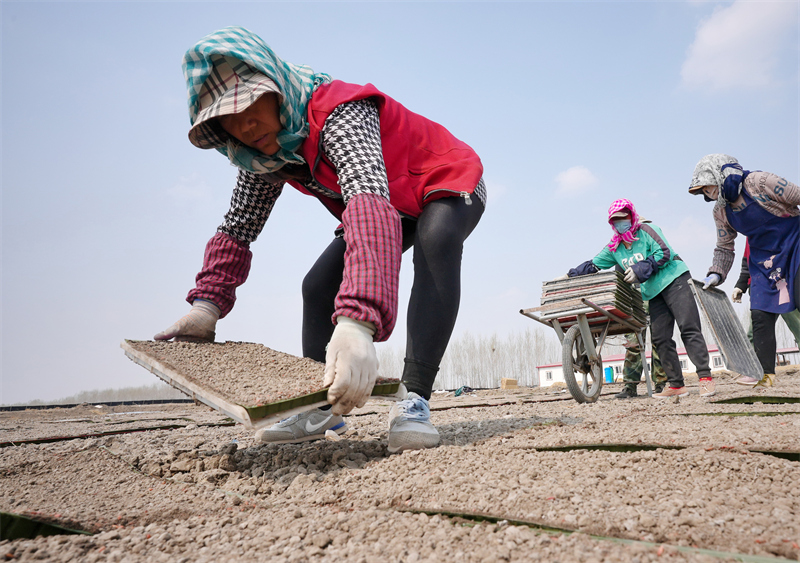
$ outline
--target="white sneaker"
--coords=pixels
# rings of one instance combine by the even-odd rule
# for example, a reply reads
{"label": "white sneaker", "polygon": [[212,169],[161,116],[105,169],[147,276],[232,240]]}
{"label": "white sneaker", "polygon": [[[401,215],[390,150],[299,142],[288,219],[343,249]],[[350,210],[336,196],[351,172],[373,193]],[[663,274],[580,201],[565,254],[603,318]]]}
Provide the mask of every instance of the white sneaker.
{"label": "white sneaker", "polygon": [[760,380],[751,376],[743,376],[738,379],[734,382],[737,384],[753,387],[757,385]]}
{"label": "white sneaker", "polygon": [[688,389],[684,386],[679,388],[675,388],[667,386],[664,390],[659,393],[655,393],[651,396],[661,399],[666,399],[674,397],[681,397],[689,395]]}
{"label": "white sneaker", "polygon": [[330,409],[324,410],[317,408],[290,417],[281,421],[270,427],[259,430],[256,434],[256,438],[265,443],[277,444],[305,442],[324,438],[326,430],[331,430],[339,434],[345,433],[347,427],[341,415],[333,415]]}
{"label": "white sneaker", "polygon": [[428,401],[412,391],[406,399],[395,403],[390,410],[389,418],[388,450],[391,454],[409,450],[415,450],[433,447],[439,445],[440,437],[438,431],[430,422],[430,410]]}

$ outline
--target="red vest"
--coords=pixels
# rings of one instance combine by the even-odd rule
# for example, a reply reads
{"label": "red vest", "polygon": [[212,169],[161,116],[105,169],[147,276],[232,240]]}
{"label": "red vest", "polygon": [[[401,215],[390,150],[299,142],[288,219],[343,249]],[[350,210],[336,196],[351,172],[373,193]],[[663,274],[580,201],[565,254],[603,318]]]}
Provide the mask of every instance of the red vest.
{"label": "red vest", "polygon": [[[479,157],[468,145],[457,139],[442,126],[410,111],[369,84],[362,86],[337,81],[319,86],[314,93],[308,108],[309,135],[302,145],[300,152],[309,164],[313,176],[319,184],[336,192],[341,193],[335,168],[321,150],[320,135],[326,119],[335,108],[343,103],[368,98],[374,99],[380,114],[380,130],[383,155],[388,179],[391,203],[399,212],[414,217],[419,216],[425,203],[443,197],[473,192],[483,174],[483,168]],[[343,202],[311,192],[298,183],[290,180],[291,185],[302,192],[319,198],[340,219],[344,209]]]}

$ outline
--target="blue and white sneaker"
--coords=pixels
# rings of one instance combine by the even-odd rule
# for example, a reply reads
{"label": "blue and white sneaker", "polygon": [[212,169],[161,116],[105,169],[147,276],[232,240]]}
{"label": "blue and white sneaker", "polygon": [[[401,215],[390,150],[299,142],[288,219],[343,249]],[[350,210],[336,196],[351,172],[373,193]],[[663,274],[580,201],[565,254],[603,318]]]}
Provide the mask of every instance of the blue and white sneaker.
{"label": "blue and white sneaker", "polygon": [[395,403],[390,410],[389,417],[388,451],[392,453],[428,448],[437,446],[440,441],[439,433],[430,422],[430,410],[428,401],[412,391],[406,399]]}
{"label": "blue and white sneaker", "polygon": [[256,438],[262,442],[272,444],[297,443],[325,438],[325,430],[331,430],[339,434],[345,433],[347,427],[341,415],[333,415],[330,409],[324,410],[318,408],[294,415],[277,423],[270,427],[259,430],[256,434]]}

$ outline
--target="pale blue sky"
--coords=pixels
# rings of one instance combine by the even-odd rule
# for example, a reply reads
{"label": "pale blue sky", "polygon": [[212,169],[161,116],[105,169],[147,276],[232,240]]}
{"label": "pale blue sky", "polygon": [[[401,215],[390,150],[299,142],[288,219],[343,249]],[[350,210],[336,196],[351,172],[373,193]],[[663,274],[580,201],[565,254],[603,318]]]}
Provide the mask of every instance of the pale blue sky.
{"label": "pale blue sky", "polygon": [[[189,310],[184,299],[202,262],[203,247],[226,211],[236,172],[218,152],[198,150],[187,141],[188,119],[180,63],[184,51],[210,31],[239,24],[262,36],[282,58],[350,82],[371,82],[412,110],[441,123],[476,150],[483,160],[489,195],[487,213],[465,247],[462,309],[455,333],[504,334],[523,330],[532,324],[516,311],[538,304],[542,282],[595,255],[610,236],[604,213],[612,200],[626,196],[663,231],[697,277],[705,276],[715,242],[710,206],[686,192],[694,165],[705,153],[722,152],[736,156],[746,169],[768,170],[800,183],[799,2],[262,3],[166,2],[2,2],[2,403],[54,399],[88,389],[150,384],[155,378],[125,358],[118,345],[124,338],[149,339]],[[253,341],[291,353],[300,354],[300,285],[304,274],[330,240],[337,223],[318,202],[287,187],[254,250],[253,268],[232,313],[217,325],[217,339]],[[401,320],[388,346],[404,348],[405,304],[411,280],[406,263],[401,278]]]}

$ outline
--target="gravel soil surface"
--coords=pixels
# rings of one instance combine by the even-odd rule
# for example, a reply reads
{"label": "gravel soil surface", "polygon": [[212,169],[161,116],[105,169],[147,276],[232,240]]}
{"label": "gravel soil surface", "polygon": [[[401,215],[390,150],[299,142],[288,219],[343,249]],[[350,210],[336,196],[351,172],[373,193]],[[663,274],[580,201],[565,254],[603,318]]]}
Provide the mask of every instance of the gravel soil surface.
{"label": "gravel soil surface", "polygon": [[[780,368],[776,386],[768,390],[738,388],[729,374],[718,375],[718,395],[709,399],[697,396],[696,379],[686,379],[693,393],[677,401],[646,398],[614,400],[619,385],[608,385],[597,404],[578,404],[558,388],[478,391],[462,397],[443,392],[432,397],[432,420],[442,434],[442,445],[426,451],[389,455],[386,448],[388,402],[371,402],[345,418],[350,428],[342,440],[265,446],[241,425],[231,425],[217,412],[195,405],[100,408],[93,407],[0,413],[0,442],[96,434],[42,444],[25,443],[0,449],[0,511],[30,516],[95,534],[0,541],[0,553],[8,560],[91,561],[538,561],[734,561],[744,556],[796,560],[800,555],[800,462],[792,452],[800,452],[800,403],[716,404],[716,400],[742,396],[800,398],[800,368]],[[627,444],[620,452],[566,447],[600,444]],[[492,515],[494,522],[476,522],[468,513]],[[116,428],[125,433],[103,436]]]}

